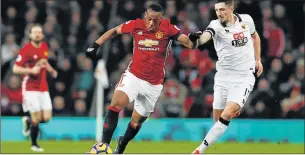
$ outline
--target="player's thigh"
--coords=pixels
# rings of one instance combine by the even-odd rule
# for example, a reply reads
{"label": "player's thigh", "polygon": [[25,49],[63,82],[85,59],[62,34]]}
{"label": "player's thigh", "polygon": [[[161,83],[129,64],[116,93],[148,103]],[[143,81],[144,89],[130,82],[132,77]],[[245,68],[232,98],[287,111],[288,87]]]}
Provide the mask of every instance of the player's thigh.
{"label": "player's thigh", "polygon": [[228,104],[229,102],[238,104],[240,108],[244,108],[243,107],[247,100],[250,93],[252,92],[253,88],[253,84],[251,84],[247,82],[232,82],[231,84],[230,82],[230,87],[228,91],[228,96],[227,100]]}
{"label": "player's thigh", "polygon": [[138,82],[136,77],[130,73],[126,71],[126,72],[122,74],[120,81],[117,83],[114,94],[113,95],[111,103],[111,106],[116,108],[120,110],[124,108],[127,104],[134,101],[138,93],[138,89],[137,88]]}
{"label": "player's thigh", "polygon": [[[227,87],[225,83],[223,82],[221,82],[215,81],[214,88],[214,92],[213,97],[214,95],[213,104],[213,109],[217,111],[222,110],[225,108],[227,99]],[[216,116],[218,114],[217,112]],[[215,117],[214,119],[216,119]]]}
{"label": "player's thigh", "polygon": [[139,94],[135,101],[134,105],[134,109],[142,116],[147,117],[154,111],[155,105],[157,102],[159,97],[160,97],[163,87],[163,85],[162,84],[156,85],[152,85],[146,82],[142,82],[141,86],[142,92],[140,93]]}
{"label": "player's thigh", "polygon": [[49,92],[41,92],[40,99],[41,106],[42,112],[42,117],[44,118],[41,118],[45,121],[47,121],[51,119],[52,115],[52,103],[51,98]]}
{"label": "player's thigh", "polygon": [[27,91],[23,92],[23,109],[25,112],[30,111],[28,112],[33,113],[40,112],[41,111],[40,98],[40,92],[32,91]]}

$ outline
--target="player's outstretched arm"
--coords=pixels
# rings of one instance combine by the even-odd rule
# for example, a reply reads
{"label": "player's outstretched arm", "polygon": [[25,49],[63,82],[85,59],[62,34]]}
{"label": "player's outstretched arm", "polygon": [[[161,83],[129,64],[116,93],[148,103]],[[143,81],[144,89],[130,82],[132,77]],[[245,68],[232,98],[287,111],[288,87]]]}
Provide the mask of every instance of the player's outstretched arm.
{"label": "player's outstretched arm", "polygon": [[197,32],[193,32],[188,35],[189,39],[194,43],[201,45],[209,41],[212,37],[211,33],[206,31],[203,32],[199,31]]}
{"label": "player's outstretched arm", "polygon": [[122,24],[118,26],[111,29],[106,32],[99,38],[95,41],[95,42],[101,46],[102,44],[110,38],[118,34],[122,34],[121,30]]}
{"label": "player's outstretched arm", "polygon": [[206,31],[205,31],[200,35],[199,39],[199,43],[200,45],[204,44],[209,41],[212,37],[211,33]]}
{"label": "player's outstretched arm", "polygon": [[198,44],[197,40],[194,41],[194,42],[189,39],[189,37],[184,34],[181,34],[178,38],[177,40],[183,45],[188,48],[192,49],[197,48]]}
{"label": "player's outstretched arm", "polygon": [[86,56],[87,56],[92,59],[95,59],[96,58],[96,54],[99,47],[104,44],[104,42],[111,38],[112,37],[118,34],[122,34],[121,28],[122,26],[122,24],[118,26],[111,29],[106,32],[101,36],[88,48],[86,52]]}

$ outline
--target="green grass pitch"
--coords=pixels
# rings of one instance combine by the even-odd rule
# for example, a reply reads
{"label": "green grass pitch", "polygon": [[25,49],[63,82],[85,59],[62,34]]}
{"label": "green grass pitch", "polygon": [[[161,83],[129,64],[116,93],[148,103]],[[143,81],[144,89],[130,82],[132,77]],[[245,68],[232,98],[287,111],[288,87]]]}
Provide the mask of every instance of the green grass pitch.
{"label": "green grass pitch", "polygon": [[[270,143],[216,143],[209,148],[206,153],[276,153],[274,154],[283,153],[304,153],[304,144],[292,144],[282,143],[278,144]],[[181,142],[168,141],[164,142],[130,142],[125,152],[126,153],[184,153],[188,154],[192,152],[200,143],[192,142]],[[91,147],[94,143],[94,141],[80,141],[76,142],[70,141],[41,141],[39,144],[45,149],[45,153],[78,153],[82,154],[87,152]],[[25,142],[1,142],[1,153],[33,153],[30,149],[30,142],[29,141]],[[111,144],[111,148],[114,150],[117,144],[113,141]]]}

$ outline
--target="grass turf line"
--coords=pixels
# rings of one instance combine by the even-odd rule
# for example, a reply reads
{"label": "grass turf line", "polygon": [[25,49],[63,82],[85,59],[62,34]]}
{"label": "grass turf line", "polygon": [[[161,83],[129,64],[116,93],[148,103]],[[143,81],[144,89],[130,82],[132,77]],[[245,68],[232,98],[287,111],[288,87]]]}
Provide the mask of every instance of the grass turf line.
{"label": "grass turf line", "polygon": [[[209,147],[206,153],[304,153],[304,144],[287,144],[283,143],[279,144],[269,143],[217,143]],[[166,141],[164,142],[130,142],[126,149],[125,153],[184,153],[188,154],[192,152],[201,142],[182,142]],[[90,149],[95,142],[93,141],[81,141],[77,142],[69,141],[42,141],[38,143],[45,149],[45,153],[85,153],[90,150]],[[1,153],[33,153],[30,149],[30,142],[29,141],[25,142],[1,142]],[[111,144],[112,151],[116,148],[116,143],[114,140]]]}

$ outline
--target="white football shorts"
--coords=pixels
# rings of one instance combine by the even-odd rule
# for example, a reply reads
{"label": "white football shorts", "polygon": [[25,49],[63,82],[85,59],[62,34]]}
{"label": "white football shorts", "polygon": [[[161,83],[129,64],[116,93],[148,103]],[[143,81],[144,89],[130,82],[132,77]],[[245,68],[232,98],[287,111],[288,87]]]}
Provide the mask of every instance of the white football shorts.
{"label": "white football shorts", "polygon": [[246,75],[225,75],[217,73],[216,73],[215,77],[214,90],[214,94],[213,109],[224,109],[225,107],[228,102],[233,102],[237,103],[242,109],[246,102],[250,93],[252,92],[255,81],[255,78],[252,72]]}
{"label": "white football shorts", "polygon": [[24,91],[23,94],[23,103],[22,105],[24,113],[29,111],[31,113],[38,112],[46,110],[52,110],[52,104],[51,99],[49,93],[50,92],[29,91]]}
{"label": "white football shorts", "polygon": [[129,99],[130,103],[134,101],[134,109],[142,116],[146,117],[148,116],[154,111],[155,105],[162,92],[163,86],[162,84],[157,85],[153,85],[146,81],[138,78],[127,70],[123,73],[121,78],[117,85],[115,90],[120,90],[126,93]]}

